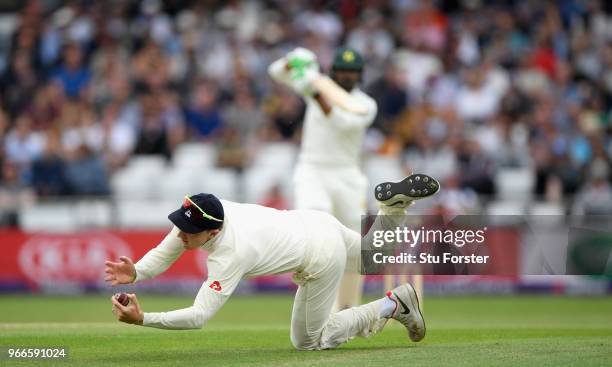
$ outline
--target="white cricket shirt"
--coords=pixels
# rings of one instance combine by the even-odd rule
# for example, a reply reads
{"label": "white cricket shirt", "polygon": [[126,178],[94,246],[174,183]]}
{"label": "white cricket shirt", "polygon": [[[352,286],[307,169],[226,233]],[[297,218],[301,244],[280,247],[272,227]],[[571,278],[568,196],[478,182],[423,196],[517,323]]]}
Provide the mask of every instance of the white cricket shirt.
{"label": "white cricket shirt", "polygon": [[[209,251],[207,263],[208,279],[204,282],[195,299],[193,306],[183,309],[167,312],[144,312],[143,326],[167,329],[188,329],[201,328],[207,320],[215,314],[233,292],[241,279],[259,275],[269,275],[290,272],[296,272],[304,279],[317,276],[318,272],[324,269],[331,256],[329,242],[329,237],[337,240],[337,236],[327,237],[335,231],[342,231],[339,222],[329,214],[317,211],[303,210],[283,211],[252,204],[242,204],[221,200],[225,215],[223,228],[218,235],[203,245],[202,249]],[[165,271],[184,251],[183,243],[177,236],[179,230],[175,226],[159,245],[151,250],[135,264],[137,276],[136,281],[152,278]]]}

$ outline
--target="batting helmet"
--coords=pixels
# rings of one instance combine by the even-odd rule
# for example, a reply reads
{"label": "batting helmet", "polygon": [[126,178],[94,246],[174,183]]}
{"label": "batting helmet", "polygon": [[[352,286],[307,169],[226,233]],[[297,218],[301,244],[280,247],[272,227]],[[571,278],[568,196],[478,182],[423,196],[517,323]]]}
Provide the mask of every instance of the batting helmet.
{"label": "batting helmet", "polygon": [[362,71],[364,66],[364,62],[362,56],[355,50],[351,48],[345,47],[340,47],[336,52],[332,65],[332,70],[347,70]]}

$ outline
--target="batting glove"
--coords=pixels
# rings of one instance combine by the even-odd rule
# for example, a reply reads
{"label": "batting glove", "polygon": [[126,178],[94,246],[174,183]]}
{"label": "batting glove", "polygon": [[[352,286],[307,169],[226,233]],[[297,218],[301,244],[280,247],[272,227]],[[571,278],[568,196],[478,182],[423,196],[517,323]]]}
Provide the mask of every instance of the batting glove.
{"label": "batting glove", "polygon": [[312,85],[312,81],[321,76],[317,68],[309,67],[310,68],[296,69],[291,69],[291,80],[292,78],[291,86],[294,91],[299,94],[303,96],[312,96],[316,91]]}
{"label": "batting glove", "polygon": [[318,68],[318,61],[316,55],[311,51],[305,48],[297,47],[286,55],[287,60],[289,61],[290,67],[294,67],[294,66],[298,67],[302,66],[299,64],[317,64]]}

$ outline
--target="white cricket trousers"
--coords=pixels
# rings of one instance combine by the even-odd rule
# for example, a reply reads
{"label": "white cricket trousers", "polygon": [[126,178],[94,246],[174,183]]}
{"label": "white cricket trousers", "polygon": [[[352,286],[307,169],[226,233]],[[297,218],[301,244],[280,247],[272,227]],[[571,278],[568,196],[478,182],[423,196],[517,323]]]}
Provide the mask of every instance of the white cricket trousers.
{"label": "white cricket trousers", "polygon": [[343,225],[331,215],[324,213],[311,212],[305,220],[305,226],[313,242],[309,249],[311,260],[309,266],[294,275],[294,281],[299,285],[294,301],[291,328],[291,341],[296,348],[302,350],[316,350],[333,348],[358,335],[367,336],[379,320],[379,307],[377,301],[331,314],[343,274],[348,266],[351,273],[359,270],[360,262],[361,238],[359,234]]}
{"label": "white cricket trousers", "polygon": [[[343,224],[356,232],[360,232],[361,220],[361,215],[365,214],[366,208],[366,196],[367,180],[365,176],[357,166],[315,164],[304,162],[299,162],[294,175],[295,197],[295,209],[309,209],[323,211],[331,214]],[[333,309],[337,311],[346,307],[355,306],[360,303],[363,285],[363,277],[357,273],[347,272],[343,277]]]}

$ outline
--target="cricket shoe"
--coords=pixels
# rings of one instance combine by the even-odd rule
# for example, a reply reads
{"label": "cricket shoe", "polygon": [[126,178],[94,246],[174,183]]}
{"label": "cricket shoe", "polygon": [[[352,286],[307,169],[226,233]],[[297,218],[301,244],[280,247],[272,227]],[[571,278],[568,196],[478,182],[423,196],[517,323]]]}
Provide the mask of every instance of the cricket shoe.
{"label": "cricket shoe", "polygon": [[426,329],[424,319],[419,306],[418,298],[414,289],[410,284],[407,283],[387,292],[387,297],[388,297],[395,302],[396,306],[391,315],[391,317],[404,325],[408,331],[409,336],[412,341],[417,342],[421,340],[425,337]]}
{"label": "cricket shoe", "polygon": [[435,195],[440,189],[440,185],[438,181],[430,176],[418,173],[420,174],[411,174],[399,182],[385,182],[378,184],[375,188],[375,199],[381,204],[390,207],[399,207],[404,208],[410,206],[413,201],[426,198]]}

